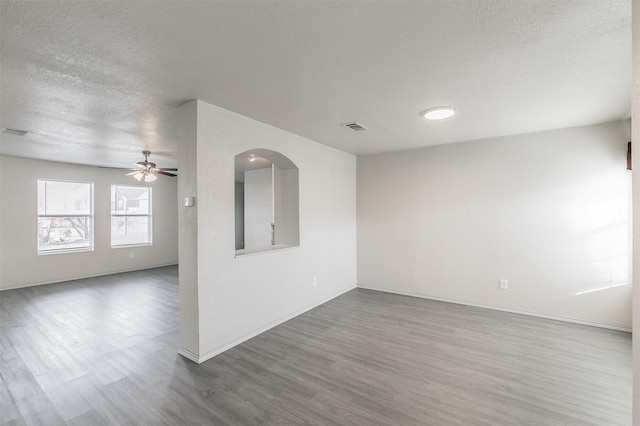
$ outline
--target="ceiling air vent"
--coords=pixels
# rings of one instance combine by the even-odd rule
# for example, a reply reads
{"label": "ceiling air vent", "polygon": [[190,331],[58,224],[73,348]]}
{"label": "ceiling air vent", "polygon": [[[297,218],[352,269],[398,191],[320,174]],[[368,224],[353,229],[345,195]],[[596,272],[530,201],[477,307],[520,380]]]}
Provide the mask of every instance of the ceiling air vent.
{"label": "ceiling air vent", "polygon": [[2,128],[0,129],[2,133],[9,134],[17,136],[24,136],[30,132],[27,131],[14,129],[6,128]]}
{"label": "ceiling air vent", "polygon": [[361,131],[366,130],[366,127],[359,123],[354,121],[354,122],[345,123],[341,124],[341,126],[351,130],[354,131]]}

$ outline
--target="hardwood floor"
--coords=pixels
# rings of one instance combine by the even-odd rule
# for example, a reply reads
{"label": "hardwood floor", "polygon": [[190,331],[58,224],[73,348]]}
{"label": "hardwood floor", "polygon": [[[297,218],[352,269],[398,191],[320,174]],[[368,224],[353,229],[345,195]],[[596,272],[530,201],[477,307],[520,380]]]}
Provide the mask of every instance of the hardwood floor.
{"label": "hardwood floor", "polygon": [[631,334],[488,310],[359,289],[350,292],[199,365],[177,355],[178,334],[177,267],[168,267],[2,292],[0,296],[0,423],[8,425],[260,425],[264,424],[375,425],[631,425]]}

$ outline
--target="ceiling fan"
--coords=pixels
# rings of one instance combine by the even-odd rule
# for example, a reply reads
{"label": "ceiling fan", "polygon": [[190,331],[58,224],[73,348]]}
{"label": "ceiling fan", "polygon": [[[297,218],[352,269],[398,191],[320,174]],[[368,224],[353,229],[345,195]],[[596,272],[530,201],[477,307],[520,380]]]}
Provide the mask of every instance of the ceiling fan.
{"label": "ceiling fan", "polygon": [[176,177],[177,174],[169,172],[176,172],[177,168],[158,168],[155,163],[148,161],[148,157],[151,153],[150,151],[146,150],[141,152],[144,156],[144,161],[136,162],[135,166],[139,168],[132,172],[127,174],[127,176],[131,176],[137,180],[142,182],[149,183],[154,182],[157,178],[158,174],[172,177]]}

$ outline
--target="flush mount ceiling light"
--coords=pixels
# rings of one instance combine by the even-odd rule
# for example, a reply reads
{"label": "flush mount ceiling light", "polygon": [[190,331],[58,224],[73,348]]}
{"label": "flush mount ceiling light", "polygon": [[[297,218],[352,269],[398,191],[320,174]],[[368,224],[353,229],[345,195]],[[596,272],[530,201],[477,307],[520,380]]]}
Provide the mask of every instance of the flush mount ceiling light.
{"label": "flush mount ceiling light", "polygon": [[455,111],[454,107],[450,106],[437,106],[439,107],[434,107],[424,111],[422,115],[429,120],[440,120],[448,118],[454,115]]}

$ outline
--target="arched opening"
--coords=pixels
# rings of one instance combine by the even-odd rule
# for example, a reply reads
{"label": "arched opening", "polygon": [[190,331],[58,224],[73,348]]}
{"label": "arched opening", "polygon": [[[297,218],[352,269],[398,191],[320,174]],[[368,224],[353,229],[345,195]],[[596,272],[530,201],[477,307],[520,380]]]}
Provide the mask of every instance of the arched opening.
{"label": "arched opening", "polygon": [[251,149],[235,156],[235,243],[236,255],[250,254],[290,247],[299,246],[299,178],[298,169],[292,161],[281,153],[266,149]]}

